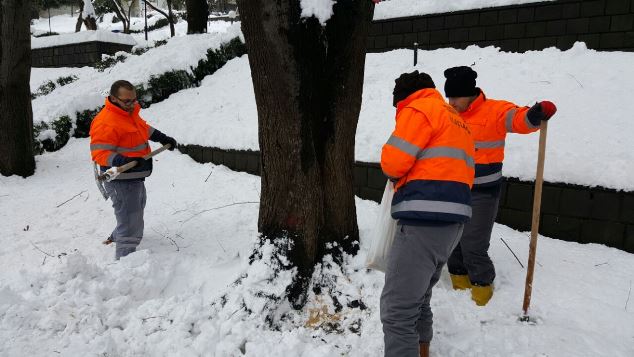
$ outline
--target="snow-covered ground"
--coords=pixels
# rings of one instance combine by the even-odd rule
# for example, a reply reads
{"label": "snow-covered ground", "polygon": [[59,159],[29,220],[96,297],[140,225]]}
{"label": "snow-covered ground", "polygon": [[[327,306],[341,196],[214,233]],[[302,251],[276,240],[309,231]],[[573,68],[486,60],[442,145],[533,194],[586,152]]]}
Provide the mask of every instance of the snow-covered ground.
{"label": "snow-covered ground", "polygon": [[[357,257],[348,257],[344,266],[349,279],[347,292],[362,299],[367,310],[343,308],[342,320],[361,319],[359,332],[328,333],[303,326],[309,312],[303,311],[275,332],[262,326],[262,317],[255,308],[249,316],[230,300],[220,313],[216,305],[224,293],[234,297],[253,289],[276,289],[266,282],[267,266],[248,267],[247,260],[257,236],[258,204],[260,187],[259,178],[210,164],[200,165],[177,151],[158,155],[154,173],[146,182],[148,191],[145,236],[138,252],[114,263],[113,247],[100,244],[115,224],[110,201],[104,202],[93,183],[87,139],[74,139],[60,151],[37,156],[37,173],[31,178],[0,177],[0,356],[335,356],[381,356],[383,347],[378,305],[383,275],[363,268],[378,204],[356,199],[361,235],[361,251]],[[453,292],[445,272],[432,297],[435,334],[431,350],[432,356],[583,356],[628,357],[634,355],[634,298],[631,293],[634,255],[600,245],[583,245],[541,237],[539,242],[531,314],[538,322],[532,326],[516,321],[521,311],[525,271],[501,241],[502,237],[525,264],[528,248],[528,235],[496,224],[492,238],[491,254],[497,266],[496,293],[487,307],[476,307],[466,292]],[[248,270],[252,276],[236,287],[230,284]],[[237,130],[226,134],[238,138]],[[313,300],[306,309],[317,306]]]}
{"label": "snow-covered ground", "polygon": [[[471,46],[465,50],[445,49],[419,52],[419,64],[413,68],[412,51],[402,50],[367,55],[363,99],[356,139],[356,160],[379,163],[381,149],[394,127],[394,109],[391,104],[394,80],[400,73],[416,69],[430,73],[441,93],[444,82],[443,70],[458,65],[472,65],[478,73],[478,84],[490,98],[508,100],[520,105],[531,105],[540,100],[552,100],[560,109],[549,125],[545,179],[551,182],[561,182],[591,186],[599,185],[604,187],[634,191],[634,142],[631,137],[634,127],[628,106],[624,105],[634,90],[634,82],[628,79],[634,77],[634,54],[618,52],[599,52],[587,49],[583,43],[577,43],[571,50],[563,51],[554,48],[522,54],[503,52],[493,47],[482,48]],[[144,112],[145,116],[157,121],[158,125],[178,138],[182,143],[233,149],[258,149],[257,113],[248,60],[240,57],[231,61],[213,75],[204,80],[201,87],[182,91]],[[534,180],[538,134],[528,135],[507,135],[504,175],[525,180]],[[225,135],[227,130],[232,131],[241,126],[240,136]],[[197,130],[181,125],[184,119]]]}
{"label": "snow-covered ground", "polygon": [[375,6],[374,20],[378,20],[440,13],[495,7],[521,4],[530,3],[556,1],[554,0],[454,0],[450,1],[442,0],[389,0],[380,2]]}
{"label": "snow-covered ground", "polygon": [[[129,56],[125,62],[116,64],[102,73],[94,69],[84,70],[77,81],[57,89],[47,96],[39,97],[33,101],[33,112],[34,122],[50,122],[63,115],[68,115],[73,119],[77,111],[92,110],[102,105],[111,85],[114,80],[124,78],[136,85],[146,83],[152,75],[159,75],[172,70],[182,70],[191,71],[191,67],[196,67],[199,60],[206,58],[207,50],[216,48],[234,38],[241,35],[239,24],[231,26],[226,26],[221,30],[212,33],[173,37],[165,45],[151,49],[139,56]],[[57,73],[60,69],[51,69],[50,72]],[[49,69],[39,69],[38,72],[47,72]]]}

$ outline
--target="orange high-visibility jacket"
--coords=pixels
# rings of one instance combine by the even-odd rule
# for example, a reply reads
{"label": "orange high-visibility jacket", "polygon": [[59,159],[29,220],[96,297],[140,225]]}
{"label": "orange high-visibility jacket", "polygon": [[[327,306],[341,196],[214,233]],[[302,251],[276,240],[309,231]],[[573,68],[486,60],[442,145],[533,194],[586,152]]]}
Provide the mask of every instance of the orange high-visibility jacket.
{"label": "orange high-visibility jacket", "polygon": [[502,180],[502,164],[504,157],[505,138],[507,133],[514,133],[527,134],[540,129],[529,121],[526,115],[530,107],[520,107],[510,102],[499,100],[487,99],[482,90],[479,95],[465,112],[459,114],[468,125],[472,133],[476,148],[475,157],[475,173],[474,188],[499,185]]}
{"label": "orange high-visibility jacket", "polygon": [[[151,152],[148,140],[154,129],[139,116],[140,107],[137,103],[133,112],[129,113],[115,105],[106,99],[105,106],[92,121],[90,129],[90,147],[92,159],[100,166],[103,172],[112,166],[120,166],[122,157],[141,157]],[[117,176],[117,180],[138,179],[151,175],[151,165],[147,167],[135,167]]]}
{"label": "orange high-visibility jacket", "polygon": [[392,217],[404,223],[414,224],[422,220],[463,222],[471,218],[471,195],[470,191],[474,177],[474,146],[472,137],[467,126],[454,109],[445,102],[437,90],[428,88],[416,92],[398,103],[396,115],[396,128],[382,150],[381,167],[386,176],[397,181],[395,194],[392,203]]}

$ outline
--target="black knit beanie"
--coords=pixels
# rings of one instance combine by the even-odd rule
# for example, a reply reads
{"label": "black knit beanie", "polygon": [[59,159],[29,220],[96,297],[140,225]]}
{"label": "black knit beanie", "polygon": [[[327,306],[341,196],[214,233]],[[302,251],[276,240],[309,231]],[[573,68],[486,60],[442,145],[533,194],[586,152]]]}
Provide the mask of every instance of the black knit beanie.
{"label": "black knit beanie", "polygon": [[447,98],[456,97],[471,97],[479,94],[479,91],[476,87],[476,83],[477,73],[471,67],[463,66],[459,66],[457,67],[453,67],[445,70],[444,73],[446,80],[444,88],[445,94]]}
{"label": "black knit beanie", "polygon": [[395,86],[393,92],[393,106],[396,107],[398,102],[406,98],[410,95],[419,90],[427,88],[435,88],[435,85],[431,77],[425,73],[419,73],[417,70],[413,72],[401,74],[395,81]]}

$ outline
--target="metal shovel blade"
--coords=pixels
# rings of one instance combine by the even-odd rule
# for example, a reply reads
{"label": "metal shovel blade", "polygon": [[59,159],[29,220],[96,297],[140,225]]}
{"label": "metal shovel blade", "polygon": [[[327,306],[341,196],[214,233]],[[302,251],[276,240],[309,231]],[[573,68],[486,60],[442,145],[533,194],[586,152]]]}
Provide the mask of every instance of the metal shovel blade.
{"label": "metal shovel blade", "polygon": [[96,162],[93,162],[94,177],[95,181],[95,182],[100,192],[106,201],[107,199],[108,201],[109,196],[105,188],[103,180],[99,179],[100,175],[100,171],[99,166]]}

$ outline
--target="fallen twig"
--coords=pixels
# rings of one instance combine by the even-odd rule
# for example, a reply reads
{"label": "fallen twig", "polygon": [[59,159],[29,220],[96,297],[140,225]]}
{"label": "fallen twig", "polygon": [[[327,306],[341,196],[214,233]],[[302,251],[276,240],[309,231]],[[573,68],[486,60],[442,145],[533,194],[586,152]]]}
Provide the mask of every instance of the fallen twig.
{"label": "fallen twig", "polygon": [[160,232],[153,228],[154,231],[158,234],[167,239],[176,247],[176,251],[180,251],[180,248],[178,244],[170,237]]}
{"label": "fallen twig", "polygon": [[86,190],[82,191],[69,199],[56,206],[56,208],[58,208],[70,201],[79,196],[85,192],[87,191],[84,191]]}
{"label": "fallen twig", "polygon": [[46,252],[41,249],[31,241],[30,242],[37,250],[50,257],[55,257],[55,256],[51,254]]}
{"label": "fallen twig", "polygon": [[500,238],[500,239],[513,255],[522,268],[524,268],[523,264],[521,262],[517,256],[514,252],[506,242],[503,238]]}
{"label": "fallen twig", "polygon": [[256,204],[260,202],[258,201],[248,201],[246,202],[238,202],[230,204],[212,208],[201,211],[191,216],[187,219],[183,221],[181,221],[181,223],[185,223],[189,221],[195,217],[203,213],[214,210],[225,208],[236,205],[249,204]]}
{"label": "fallen twig", "polygon": [[602,263],[593,265],[596,267],[604,265],[609,264],[608,262],[606,262]]}
{"label": "fallen twig", "polygon": [[628,295],[625,305],[625,311],[627,311],[627,306],[629,302],[630,297],[632,289],[632,280],[630,280],[630,284],[629,288]]}
{"label": "fallen twig", "polygon": [[204,182],[207,182],[211,175],[213,171],[213,169],[212,169],[207,177]]}
{"label": "fallen twig", "polygon": [[584,88],[584,86],[579,82],[575,76],[569,73],[566,73],[571,77],[578,83],[581,88]]}

